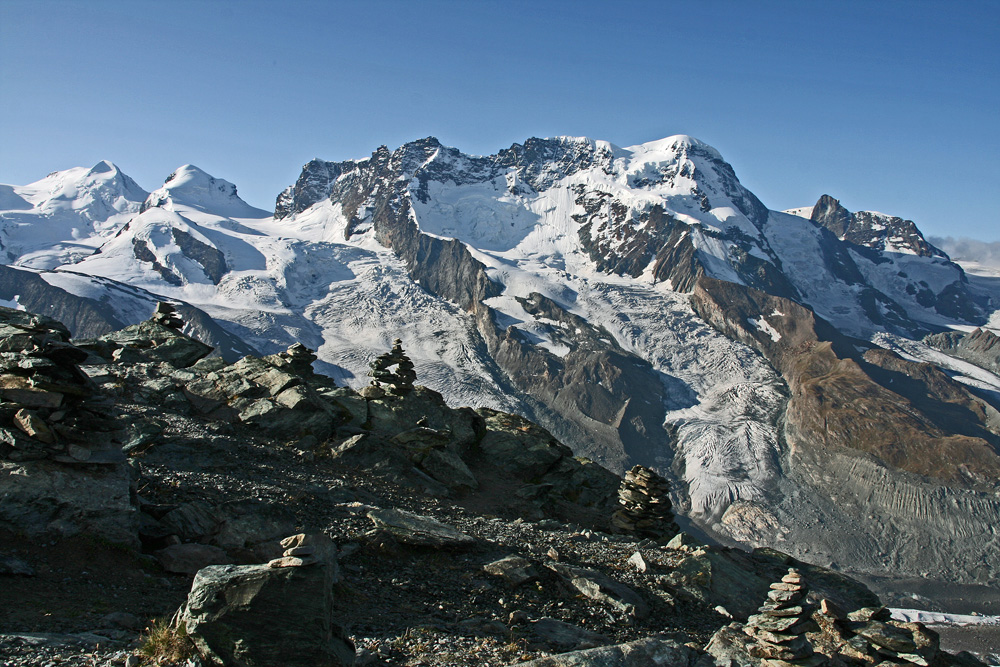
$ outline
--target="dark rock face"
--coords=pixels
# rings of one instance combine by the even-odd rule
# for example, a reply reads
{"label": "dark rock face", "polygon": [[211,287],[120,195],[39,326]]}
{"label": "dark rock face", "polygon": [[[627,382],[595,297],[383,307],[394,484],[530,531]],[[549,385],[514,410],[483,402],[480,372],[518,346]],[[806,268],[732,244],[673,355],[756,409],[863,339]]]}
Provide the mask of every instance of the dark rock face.
{"label": "dark rock face", "polygon": [[944,253],[927,242],[912,221],[865,211],[852,213],[842,206],[838,200],[826,195],[822,195],[813,209],[811,220],[831,231],[835,236],[852,244],[882,251],[891,250],[887,245],[891,241],[891,246],[896,248],[905,247],[919,256],[925,257],[938,256],[945,257]]}
{"label": "dark rock face", "polygon": [[851,227],[853,218],[850,212],[840,204],[838,200],[824,194],[820,198],[815,205],[810,219],[820,225],[829,230],[838,238],[844,238]]}
{"label": "dark rock face", "polygon": [[[65,324],[75,339],[93,339],[122,329],[129,324],[115,308],[114,301],[118,292],[132,299],[141,298],[148,301],[150,310],[154,308],[160,297],[130,286],[103,279],[108,288],[109,299],[100,301],[77,295],[48,283],[36,273],[12,267],[0,265],[0,298],[10,301],[17,298],[18,303],[29,311],[45,315]],[[175,307],[184,320],[187,334],[215,348],[213,354],[232,361],[249,354],[257,354],[254,348],[220,326],[205,312],[188,304],[180,304]]]}
{"label": "dark rock face", "polygon": [[971,362],[995,373],[1000,373],[1000,338],[987,329],[978,328],[973,331],[965,334],[958,332],[948,332],[930,335],[925,338],[924,342],[951,355]]}
{"label": "dark rock face", "polygon": [[222,252],[215,248],[195,239],[190,233],[171,227],[171,234],[174,240],[181,249],[185,256],[199,263],[203,268],[206,275],[217,285],[224,275],[230,271]]}
{"label": "dark rock face", "polygon": [[155,271],[170,285],[179,286],[183,284],[183,280],[167,267],[161,264],[154,254],[149,248],[146,242],[137,238],[132,239],[134,257],[140,261],[150,263]]}
{"label": "dark rock face", "polygon": [[296,184],[288,188],[278,196],[275,209],[275,219],[282,219],[294,214],[301,212],[316,202],[328,196],[332,184],[342,172],[338,164],[315,159],[304,165]]}
{"label": "dark rock face", "polygon": [[0,265],[0,298],[11,301],[17,298],[19,304],[29,311],[45,315],[64,323],[75,337],[91,337],[104,334],[121,328],[126,324],[119,320],[107,306],[96,301],[74,295],[60,288],[50,285],[36,273],[8,266]]}

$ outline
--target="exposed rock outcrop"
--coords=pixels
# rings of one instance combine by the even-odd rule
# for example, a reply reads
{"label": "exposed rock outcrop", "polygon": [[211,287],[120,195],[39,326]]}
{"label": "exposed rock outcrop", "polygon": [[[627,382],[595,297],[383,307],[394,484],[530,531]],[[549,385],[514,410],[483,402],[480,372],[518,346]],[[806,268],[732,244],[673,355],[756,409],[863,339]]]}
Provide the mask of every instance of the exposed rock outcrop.
{"label": "exposed rock outcrop", "polygon": [[929,335],[924,339],[925,343],[951,355],[971,362],[995,373],[1000,373],[1000,338],[988,329],[978,328],[968,333],[958,332],[947,332]]}

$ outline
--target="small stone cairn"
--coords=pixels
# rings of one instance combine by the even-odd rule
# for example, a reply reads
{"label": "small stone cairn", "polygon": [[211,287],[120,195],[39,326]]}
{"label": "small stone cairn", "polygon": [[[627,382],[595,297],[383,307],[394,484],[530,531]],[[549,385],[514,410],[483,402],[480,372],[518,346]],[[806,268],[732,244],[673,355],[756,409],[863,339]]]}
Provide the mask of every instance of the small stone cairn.
{"label": "small stone cairn", "polygon": [[304,377],[311,377],[313,373],[312,363],[317,360],[317,355],[307,347],[301,343],[297,342],[287,348],[286,352],[278,353],[282,360],[286,361],[293,372]]}
{"label": "small stone cairn", "polygon": [[750,655],[761,659],[762,667],[817,667],[826,663],[826,656],[815,653],[805,633],[819,630],[816,624],[811,618],[814,606],[807,603],[808,589],[802,575],[794,568],[790,568],[779,582],[771,584],[768,599],[758,610],[758,614],[749,617],[743,631],[756,641],[747,648]]}
{"label": "small stone cairn", "polygon": [[267,565],[272,568],[301,567],[335,560],[337,550],[335,544],[326,535],[319,533],[313,534],[301,533],[284,538],[279,543],[284,550],[282,557],[270,560]]}
{"label": "small stone cairn", "polygon": [[151,318],[156,323],[171,329],[179,330],[183,329],[184,321],[177,313],[175,307],[171,304],[164,302],[158,302],[155,310]]}
{"label": "small stone cairn", "polygon": [[655,539],[672,537],[681,531],[674,519],[668,482],[654,471],[641,465],[637,465],[627,472],[618,492],[621,508],[614,512],[611,520],[614,528],[623,532],[630,532]]}
{"label": "small stone cairn", "polygon": [[[399,396],[403,396],[412,392],[416,376],[413,363],[404,353],[401,339],[395,339],[393,349],[388,353],[382,354],[371,363],[371,370],[369,374],[373,379],[372,385],[362,394],[369,398],[379,398],[384,395],[385,390],[382,385],[387,385],[389,393]],[[395,370],[389,370],[395,365]],[[377,388],[372,391],[371,386]]]}

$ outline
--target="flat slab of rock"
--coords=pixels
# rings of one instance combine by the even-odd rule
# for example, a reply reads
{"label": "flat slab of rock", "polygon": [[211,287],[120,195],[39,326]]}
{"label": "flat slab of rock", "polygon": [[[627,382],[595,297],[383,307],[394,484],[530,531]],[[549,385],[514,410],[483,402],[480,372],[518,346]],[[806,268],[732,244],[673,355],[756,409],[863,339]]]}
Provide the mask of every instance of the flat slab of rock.
{"label": "flat slab of rock", "polygon": [[412,545],[444,549],[463,549],[472,547],[475,543],[475,539],[448,525],[431,518],[402,510],[388,509],[375,509],[368,512],[368,516],[377,527],[385,529],[399,542]]}
{"label": "flat slab of rock", "polygon": [[483,567],[484,571],[491,575],[500,577],[512,586],[518,586],[539,579],[538,573],[527,559],[519,556],[512,555],[487,564]]}
{"label": "flat slab of rock", "polygon": [[619,611],[633,616],[637,618],[645,618],[649,612],[647,605],[638,593],[627,586],[595,570],[554,563],[547,566],[555,572],[583,595]]}
{"label": "flat slab of rock", "polygon": [[519,663],[514,667],[683,667],[704,665],[708,667],[715,664],[710,657],[702,656],[695,650],[670,640],[647,638],[624,644],[595,648],[556,655]]}
{"label": "flat slab of rock", "polygon": [[612,640],[598,633],[555,619],[546,617],[531,623],[531,633],[543,642],[554,648],[561,650],[584,650],[610,644]]}

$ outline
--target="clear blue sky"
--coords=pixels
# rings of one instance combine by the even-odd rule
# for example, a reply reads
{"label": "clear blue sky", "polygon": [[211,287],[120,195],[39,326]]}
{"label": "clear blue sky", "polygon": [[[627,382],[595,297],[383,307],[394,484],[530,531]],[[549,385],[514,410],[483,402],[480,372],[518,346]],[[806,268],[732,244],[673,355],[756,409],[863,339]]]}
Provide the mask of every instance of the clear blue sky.
{"label": "clear blue sky", "polygon": [[111,160],[151,191],[176,167],[189,162],[234,183],[248,202],[270,210],[279,191],[295,180],[302,164],[314,157],[331,160],[365,157],[382,143],[392,147],[430,134],[469,153],[488,154],[532,136],[579,135],[630,145],[683,132],[719,148],[743,182],[773,209],[810,204],[827,192],[853,210],[873,209],[914,219],[926,233],[1000,240],[1000,2],[761,2],[417,1],[401,2],[46,1],[0,0],[0,183],[26,184],[54,170]]}

